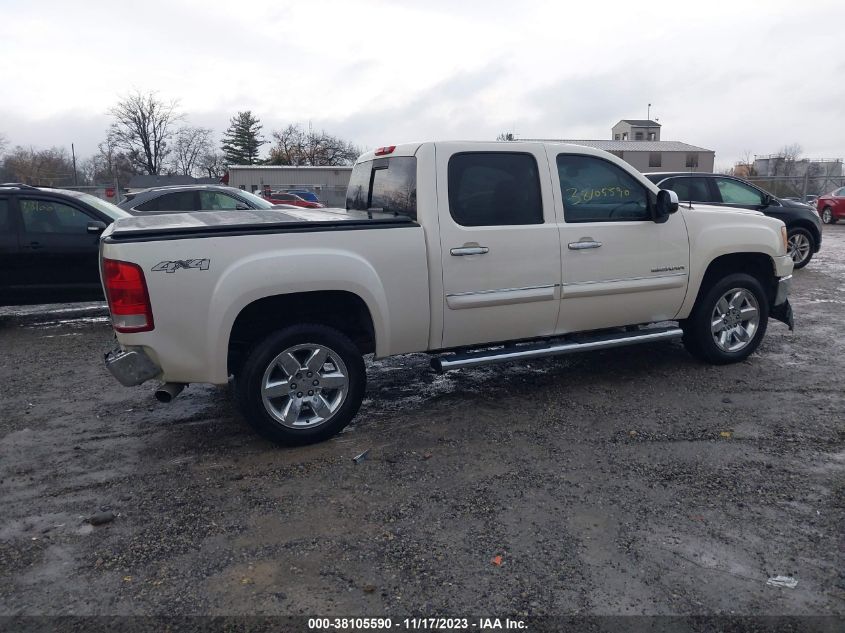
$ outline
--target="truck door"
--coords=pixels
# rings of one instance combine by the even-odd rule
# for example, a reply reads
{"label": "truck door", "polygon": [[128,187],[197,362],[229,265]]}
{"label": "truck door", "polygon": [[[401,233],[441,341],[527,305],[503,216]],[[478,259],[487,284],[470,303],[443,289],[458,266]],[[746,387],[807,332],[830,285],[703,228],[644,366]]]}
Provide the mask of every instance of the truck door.
{"label": "truck door", "polygon": [[655,322],[674,319],[684,299],[688,283],[689,247],[686,226],[681,211],[670,215],[666,222],[658,224],[652,220],[651,208],[655,196],[648,187],[624,167],[603,156],[586,153],[568,153],[549,148],[552,178],[560,188],[564,222],[561,226],[563,272],[561,309],[557,327],[559,333],[597,329],[629,324]]}
{"label": "truck door", "polygon": [[542,146],[514,143],[504,153],[499,144],[438,144],[436,151],[438,205],[444,296],[444,311],[442,344],[443,348],[545,336],[553,333],[559,307],[560,271],[560,241],[548,168]]}

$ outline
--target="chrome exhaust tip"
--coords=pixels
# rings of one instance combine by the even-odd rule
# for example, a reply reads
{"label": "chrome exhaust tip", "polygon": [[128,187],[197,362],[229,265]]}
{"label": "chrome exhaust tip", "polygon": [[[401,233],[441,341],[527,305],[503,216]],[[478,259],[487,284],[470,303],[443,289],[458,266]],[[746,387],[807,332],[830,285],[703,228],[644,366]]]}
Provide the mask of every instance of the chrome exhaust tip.
{"label": "chrome exhaust tip", "polygon": [[155,398],[162,403],[169,403],[180,394],[187,385],[186,383],[173,383],[169,382],[161,385],[154,391]]}

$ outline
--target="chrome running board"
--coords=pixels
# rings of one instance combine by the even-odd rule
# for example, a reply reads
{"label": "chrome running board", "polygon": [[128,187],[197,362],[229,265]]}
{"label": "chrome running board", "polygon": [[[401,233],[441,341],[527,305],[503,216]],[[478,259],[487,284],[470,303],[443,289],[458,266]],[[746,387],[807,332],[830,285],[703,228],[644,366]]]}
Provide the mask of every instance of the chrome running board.
{"label": "chrome running board", "polygon": [[463,352],[434,358],[431,362],[432,368],[439,373],[453,369],[464,368],[522,360],[600,350],[645,343],[678,339],[683,336],[683,331],[678,327],[662,327],[645,329],[629,332],[598,335],[580,340],[568,340],[558,343],[551,342],[518,344],[514,346],[474,352]]}

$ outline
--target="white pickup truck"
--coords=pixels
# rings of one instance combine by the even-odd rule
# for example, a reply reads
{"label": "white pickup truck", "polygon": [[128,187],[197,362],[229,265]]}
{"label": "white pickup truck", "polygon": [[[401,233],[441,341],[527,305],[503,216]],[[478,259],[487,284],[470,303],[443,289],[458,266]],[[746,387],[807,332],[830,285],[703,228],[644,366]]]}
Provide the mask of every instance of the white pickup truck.
{"label": "white pickup truck", "polygon": [[716,364],[744,360],[759,346],[770,316],[793,326],[787,294],[793,268],[783,223],[753,211],[702,206],[679,207],[675,193],[661,190],[620,159],[608,153],[574,145],[519,142],[431,142],[384,147],[359,157],[351,174],[346,209],[210,212],[129,218],[115,222],[103,234],[101,248],[102,277],[118,342],[104,362],[124,386],[159,379],[158,399],[169,402],[188,383],[226,384],[233,376],[235,395],[244,416],[258,431],[282,444],[303,444],[325,439],[340,431],[355,416],[365,391],[365,354],[383,357],[413,352],[430,352],[437,371],[679,338],[694,356]]}

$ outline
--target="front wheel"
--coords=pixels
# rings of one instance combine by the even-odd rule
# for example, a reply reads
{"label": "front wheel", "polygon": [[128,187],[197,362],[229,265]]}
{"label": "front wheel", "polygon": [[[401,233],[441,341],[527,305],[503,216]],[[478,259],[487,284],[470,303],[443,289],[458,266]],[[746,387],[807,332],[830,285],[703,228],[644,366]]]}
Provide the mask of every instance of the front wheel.
{"label": "front wheel", "polygon": [[366,382],[365,366],[360,352],[347,336],[335,329],[320,325],[295,325],[280,330],[268,336],[253,347],[235,381],[236,398],[241,413],[257,431],[272,441],[286,445],[302,445],[322,441],[340,432],[354,417],[362,401]]}
{"label": "front wheel", "polygon": [[812,236],[806,229],[800,228],[796,228],[788,231],[788,253],[792,259],[794,265],[794,269],[798,269],[802,268],[808,264],[813,257],[814,241]]}
{"label": "front wheel", "polygon": [[822,219],[823,223],[828,224],[835,224],[837,220],[833,216],[831,207],[825,207],[822,212]]}
{"label": "front wheel", "polygon": [[683,325],[685,346],[694,356],[714,364],[726,364],[742,361],[756,350],[763,338],[767,327],[769,308],[765,292],[757,279],[747,274],[738,273],[727,276],[713,284],[696,305],[690,317]]}

